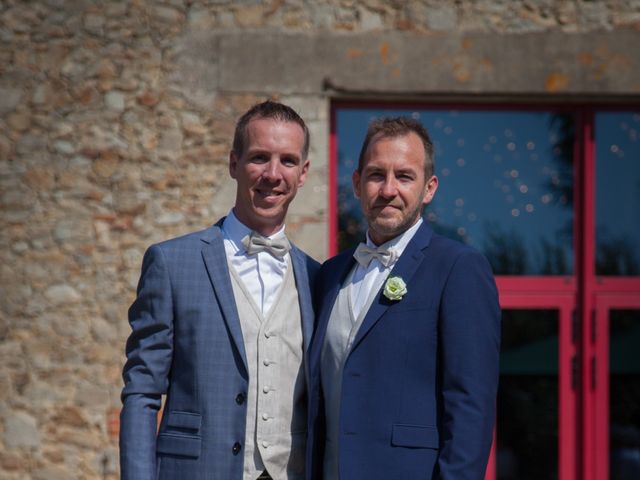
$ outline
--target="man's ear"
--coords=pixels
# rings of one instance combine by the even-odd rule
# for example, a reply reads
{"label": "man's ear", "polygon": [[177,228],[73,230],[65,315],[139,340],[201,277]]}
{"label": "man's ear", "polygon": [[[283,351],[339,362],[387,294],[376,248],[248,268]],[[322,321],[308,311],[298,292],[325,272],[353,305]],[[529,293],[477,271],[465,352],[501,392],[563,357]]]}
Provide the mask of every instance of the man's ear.
{"label": "man's ear", "polygon": [[236,153],[232,150],[229,155],[229,171],[231,178],[236,179],[236,172],[238,160]]}
{"label": "man's ear", "polygon": [[358,170],[355,170],[352,175],[352,183],[353,187],[354,195],[357,199],[360,199],[360,174]]}
{"label": "man's ear", "polygon": [[307,158],[307,160],[305,160],[301,168],[301,173],[298,182],[298,188],[302,187],[306,181],[306,176],[308,172],[310,166],[310,162]]}
{"label": "man's ear", "polygon": [[422,203],[425,205],[429,204],[433,199],[438,187],[438,179],[435,175],[430,177],[427,181],[425,185],[425,189]]}

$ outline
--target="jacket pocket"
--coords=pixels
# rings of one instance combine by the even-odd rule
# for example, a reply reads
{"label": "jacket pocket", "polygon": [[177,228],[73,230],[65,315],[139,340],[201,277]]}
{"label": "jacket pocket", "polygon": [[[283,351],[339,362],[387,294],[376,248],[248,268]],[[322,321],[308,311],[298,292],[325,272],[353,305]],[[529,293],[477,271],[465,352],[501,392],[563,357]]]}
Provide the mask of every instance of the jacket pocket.
{"label": "jacket pocket", "polygon": [[199,431],[200,429],[202,418],[200,414],[188,412],[174,411],[169,412],[166,424],[168,428],[173,428],[183,430]]}
{"label": "jacket pocket", "polygon": [[158,435],[156,448],[157,454],[164,454],[175,455],[193,458],[199,458],[201,451],[201,437],[196,435],[189,435],[173,433],[162,433]]}
{"label": "jacket pocket", "polygon": [[394,424],[392,428],[391,444],[394,446],[420,448],[424,448],[439,449],[439,435],[436,426],[426,426],[399,424]]}
{"label": "jacket pocket", "polygon": [[156,452],[160,454],[165,454],[196,458],[200,456],[201,448],[201,440],[200,431],[202,419],[201,415],[196,413],[177,411],[169,411],[166,420],[162,429],[157,438]]}

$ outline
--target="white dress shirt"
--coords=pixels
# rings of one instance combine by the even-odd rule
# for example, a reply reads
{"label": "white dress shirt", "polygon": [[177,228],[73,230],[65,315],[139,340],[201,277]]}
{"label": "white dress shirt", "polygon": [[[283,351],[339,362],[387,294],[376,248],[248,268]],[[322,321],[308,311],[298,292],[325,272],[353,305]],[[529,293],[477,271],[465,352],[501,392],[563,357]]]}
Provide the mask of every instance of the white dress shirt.
{"label": "white dress shirt", "polygon": [[385,267],[378,259],[373,258],[367,268],[357,263],[351,279],[350,291],[352,309],[354,318],[359,318],[362,308],[366,305],[367,301],[372,293],[379,291],[395,264],[414,235],[424,220],[420,217],[419,220],[410,228],[400,235],[379,246],[375,245],[371,240],[367,230],[366,243],[370,248],[383,247],[395,252],[395,259],[390,265]]}
{"label": "white dress shirt", "polygon": [[[239,221],[232,209],[223,221],[222,228],[226,256],[240,278],[263,315],[267,314],[272,306],[283,280],[291,258],[288,252],[283,259],[279,259],[264,251],[253,255],[248,255],[245,247],[242,243],[243,238],[251,234],[252,230]],[[284,232],[284,225],[282,229],[270,236],[271,240]]]}

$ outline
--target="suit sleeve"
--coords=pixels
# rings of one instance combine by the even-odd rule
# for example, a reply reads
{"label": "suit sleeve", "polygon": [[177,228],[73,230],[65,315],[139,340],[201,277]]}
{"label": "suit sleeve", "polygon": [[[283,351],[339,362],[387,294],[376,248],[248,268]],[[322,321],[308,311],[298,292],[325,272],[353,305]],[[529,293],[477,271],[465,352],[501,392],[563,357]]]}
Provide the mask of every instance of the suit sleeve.
{"label": "suit sleeve", "polygon": [[442,298],[439,331],[441,398],[441,448],[438,464],[440,480],[480,480],[484,478],[488,456],[492,441],[499,370],[500,312],[497,292],[489,264],[483,256],[476,252],[465,252],[455,262],[446,283]]}
{"label": "suit sleeve", "polygon": [[123,408],[121,412],[120,451],[121,476],[122,480],[143,480],[156,478],[156,437],[158,412],[161,406],[161,395],[167,392],[173,349],[173,310],[170,280],[162,249],[158,246],[153,246],[145,253],[136,299],[129,309],[129,321],[132,331],[126,345],[127,360],[123,370],[124,387],[122,393]]}

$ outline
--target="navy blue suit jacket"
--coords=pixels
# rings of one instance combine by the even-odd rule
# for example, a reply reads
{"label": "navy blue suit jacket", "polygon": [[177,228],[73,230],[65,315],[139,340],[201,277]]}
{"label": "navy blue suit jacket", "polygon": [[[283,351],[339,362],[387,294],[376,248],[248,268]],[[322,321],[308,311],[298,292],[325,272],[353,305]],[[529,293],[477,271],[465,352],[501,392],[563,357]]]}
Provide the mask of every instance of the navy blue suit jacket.
{"label": "navy blue suit jacket", "polygon": [[[492,439],[499,368],[500,312],[496,287],[489,264],[483,256],[472,248],[433,233],[426,221],[416,233],[389,275],[401,277],[407,283],[407,293],[398,301],[387,300],[380,291],[366,315],[344,365],[339,425],[339,468],[341,480],[437,479],[448,480],[483,480]],[[325,427],[320,365],[322,347],[330,314],[340,288],[354,265],[351,249],[329,260],[322,266],[316,281],[316,329],[310,352],[310,373],[311,377],[307,477],[316,480],[321,478]]]}
{"label": "navy blue suit jacket", "polygon": [[[127,360],[123,373],[124,382],[120,440],[121,479],[128,480],[175,479],[242,480],[244,438],[247,408],[248,370],[241,327],[235,302],[219,223],[211,228],[152,246],[145,255],[136,299],[128,312],[132,331],[127,343]],[[294,246],[290,252],[300,305],[305,361],[313,329],[311,285],[319,264]],[[158,433],[156,421],[163,393],[166,397],[163,416]]]}

